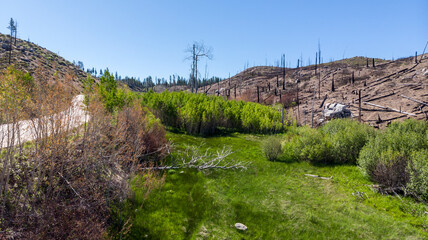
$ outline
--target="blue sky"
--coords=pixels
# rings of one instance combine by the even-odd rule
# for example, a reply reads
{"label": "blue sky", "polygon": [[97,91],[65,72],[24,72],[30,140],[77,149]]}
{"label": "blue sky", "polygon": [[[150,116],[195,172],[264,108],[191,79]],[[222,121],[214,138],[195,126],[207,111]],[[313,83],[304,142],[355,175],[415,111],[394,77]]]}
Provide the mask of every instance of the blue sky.
{"label": "blue sky", "polygon": [[386,1],[382,0],[360,1],[278,1],[188,0],[163,1],[125,0],[117,1],[95,0],[90,1],[74,0],[5,0],[1,2],[0,15],[0,33],[7,33],[8,20],[12,17],[18,21],[18,37],[28,39],[70,60],[81,60],[86,67],[107,68],[124,76],[145,77],[149,75],[166,78],[174,73],[187,77],[190,71],[190,62],[184,60],[186,56],[184,49],[195,41],[202,41],[213,48],[214,58],[209,61],[201,60],[199,67],[202,77],[207,62],[209,76],[227,77],[229,73],[233,75],[242,70],[247,62],[249,66],[260,65],[274,65],[285,52],[289,66],[295,67],[298,58],[302,55],[305,66],[310,58],[313,64],[320,39],[323,61],[358,56],[376,57],[389,59],[413,55],[416,50],[421,53],[428,38],[428,0]]}

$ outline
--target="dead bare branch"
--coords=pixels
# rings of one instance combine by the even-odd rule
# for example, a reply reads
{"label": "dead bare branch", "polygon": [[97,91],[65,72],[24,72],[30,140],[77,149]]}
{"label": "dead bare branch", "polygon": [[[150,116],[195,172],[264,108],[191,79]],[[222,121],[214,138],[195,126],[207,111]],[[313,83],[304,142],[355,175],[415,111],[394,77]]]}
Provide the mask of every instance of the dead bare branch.
{"label": "dead bare branch", "polygon": [[161,166],[147,167],[141,168],[144,170],[163,170],[176,169],[191,168],[199,170],[216,169],[246,169],[250,162],[244,162],[240,161],[238,162],[230,161],[226,162],[225,159],[233,153],[230,148],[225,147],[221,150],[217,150],[216,153],[211,153],[210,149],[206,149],[205,151],[201,152],[201,146],[193,146],[191,147],[187,147],[185,151],[181,155],[175,162],[169,165]]}

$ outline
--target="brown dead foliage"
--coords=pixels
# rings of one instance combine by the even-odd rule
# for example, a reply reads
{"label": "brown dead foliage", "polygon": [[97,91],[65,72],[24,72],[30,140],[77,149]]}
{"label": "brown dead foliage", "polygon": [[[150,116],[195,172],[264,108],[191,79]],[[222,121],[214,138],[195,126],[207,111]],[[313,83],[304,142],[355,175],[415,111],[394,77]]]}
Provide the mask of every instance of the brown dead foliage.
{"label": "brown dead foliage", "polygon": [[[76,128],[72,127],[73,112],[64,111],[70,104],[72,93],[62,86],[60,82],[42,84],[26,94],[32,97],[21,106],[16,103],[17,99],[0,97],[0,104],[14,107],[2,112],[0,118],[7,116],[8,121],[15,126],[19,119],[31,118],[36,132],[35,140],[28,144],[19,141],[15,145],[11,140],[6,148],[1,149],[0,160],[0,238],[29,239],[105,239],[109,216],[109,205],[122,200],[129,196],[128,180],[140,171],[141,164],[148,160],[155,161],[160,160],[168,152],[168,144],[165,138],[165,130],[153,116],[145,109],[136,104],[124,108],[115,115],[106,112],[98,97],[93,94],[89,96],[89,103],[86,109],[90,120],[83,126]],[[14,138],[21,138],[16,127],[10,131]],[[56,116],[61,112],[61,118]]]}

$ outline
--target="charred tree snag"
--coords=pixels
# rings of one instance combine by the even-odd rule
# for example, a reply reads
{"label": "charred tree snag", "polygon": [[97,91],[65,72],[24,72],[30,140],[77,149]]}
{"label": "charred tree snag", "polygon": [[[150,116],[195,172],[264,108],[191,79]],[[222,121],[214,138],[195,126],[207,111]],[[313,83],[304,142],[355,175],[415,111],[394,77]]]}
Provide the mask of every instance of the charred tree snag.
{"label": "charred tree snag", "polygon": [[259,86],[257,86],[257,102],[260,103],[259,92]]}
{"label": "charred tree snag", "polygon": [[358,121],[361,122],[361,90],[358,91],[359,99],[359,110]]}

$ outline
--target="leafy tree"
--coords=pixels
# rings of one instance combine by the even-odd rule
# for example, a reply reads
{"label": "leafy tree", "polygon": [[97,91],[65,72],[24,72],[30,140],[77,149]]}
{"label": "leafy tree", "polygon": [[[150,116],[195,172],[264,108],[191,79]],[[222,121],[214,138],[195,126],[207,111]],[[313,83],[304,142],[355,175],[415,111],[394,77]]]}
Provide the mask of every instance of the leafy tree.
{"label": "leafy tree", "polygon": [[106,69],[104,72],[103,76],[100,77],[100,81],[98,85],[97,84],[99,94],[106,110],[109,112],[113,112],[118,109],[121,109],[125,104],[126,96],[124,91],[122,90],[118,90],[117,85],[117,83],[113,75]]}

